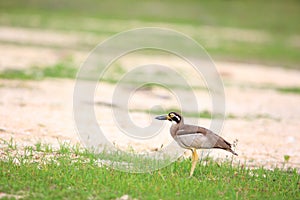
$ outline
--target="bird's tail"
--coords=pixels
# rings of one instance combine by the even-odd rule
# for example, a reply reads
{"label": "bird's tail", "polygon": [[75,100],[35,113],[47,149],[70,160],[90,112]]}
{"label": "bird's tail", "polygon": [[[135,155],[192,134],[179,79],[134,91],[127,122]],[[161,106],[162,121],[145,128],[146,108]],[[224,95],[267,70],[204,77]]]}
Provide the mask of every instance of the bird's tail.
{"label": "bird's tail", "polygon": [[233,155],[237,156],[239,155],[235,152],[230,148],[231,149],[225,149],[228,151],[232,153]]}
{"label": "bird's tail", "polygon": [[232,150],[232,145],[228,142],[222,138],[219,138],[219,139],[215,145],[214,148],[217,148],[225,150],[232,153],[234,155],[238,156],[238,154]]}

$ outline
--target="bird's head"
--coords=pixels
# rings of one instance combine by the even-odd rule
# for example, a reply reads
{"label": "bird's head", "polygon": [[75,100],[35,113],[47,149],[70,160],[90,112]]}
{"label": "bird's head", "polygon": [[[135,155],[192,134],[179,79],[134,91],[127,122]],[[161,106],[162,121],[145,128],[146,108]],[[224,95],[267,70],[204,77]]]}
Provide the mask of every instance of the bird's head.
{"label": "bird's head", "polygon": [[179,115],[179,114],[175,112],[171,112],[167,115],[163,115],[155,117],[155,119],[160,120],[168,120],[172,122],[175,122],[176,124],[180,123],[182,119],[181,115]]}

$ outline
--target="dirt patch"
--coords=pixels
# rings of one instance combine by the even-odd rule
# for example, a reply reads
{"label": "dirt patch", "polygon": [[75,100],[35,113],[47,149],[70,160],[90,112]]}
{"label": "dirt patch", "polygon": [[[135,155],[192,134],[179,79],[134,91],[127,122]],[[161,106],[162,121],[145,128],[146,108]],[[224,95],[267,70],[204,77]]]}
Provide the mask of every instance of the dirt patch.
{"label": "dirt patch", "polygon": [[[276,166],[295,167],[300,168],[299,141],[300,95],[295,93],[282,93],[276,90],[277,87],[300,87],[300,72],[295,70],[287,70],[280,68],[237,63],[215,62],[225,84],[226,106],[226,111],[229,117],[225,122],[223,129],[219,134],[231,142],[238,139],[236,150],[240,157],[234,158],[236,162],[244,163],[250,166]],[[5,140],[14,139],[19,146],[32,145],[38,142],[49,143],[57,147],[60,142],[69,142],[73,144],[80,142],[73,119],[73,100],[74,80],[52,79],[39,81],[0,80],[0,137]],[[147,141],[138,141],[121,135],[122,133],[115,124],[110,107],[114,86],[110,84],[101,84],[101,93],[96,91],[95,96],[96,103],[95,108],[97,119],[105,131],[110,134],[110,139],[122,149],[132,148],[136,151],[154,151],[169,144],[172,140],[168,131],[168,123],[160,136]],[[0,53],[5,56],[1,57],[1,68],[27,68],[33,64],[54,63],[69,55],[73,55],[77,63],[81,63],[88,54],[87,52],[57,50],[49,48],[20,46],[11,44],[0,44]],[[150,55],[146,57],[136,56],[119,59],[121,66],[128,70],[134,66],[149,64],[149,59],[153,63],[158,63],[173,67],[183,75],[190,78],[191,85],[196,85],[199,77],[192,75],[196,73],[193,68],[181,62],[176,58]],[[142,91],[136,94],[131,103],[132,109],[148,110],[153,104],[161,104],[171,107],[178,107],[176,99],[167,95],[165,90],[154,89]],[[208,91],[197,89],[194,93],[199,99],[200,110],[210,110],[211,100]],[[150,124],[154,117],[146,113],[132,113],[131,116],[136,124],[143,126]],[[66,39],[72,43],[76,43],[76,38],[58,35],[56,40],[44,40],[43,37],[53,36],[52,32],[50,36],[46,34],[41,38],[33,39],[33,42],[47,41],[60,43]],[[21,30],[8,38],[3,39],[15,40],[17,33],[24,34],[19,40],[31,38],[31,34]],[[215,150],[210,154],[217,158],[225,158],[229,156],[226,152]],[[210,119],[199,119],[199,125],[210,127]],[[290,156],[289,162],[284,162],[284,155]],[[192,122],[196,119],[187,118],[186,123]],[[199,85],[205,86],[203,79]],[[6,33],[10,28],[5,28]]]}

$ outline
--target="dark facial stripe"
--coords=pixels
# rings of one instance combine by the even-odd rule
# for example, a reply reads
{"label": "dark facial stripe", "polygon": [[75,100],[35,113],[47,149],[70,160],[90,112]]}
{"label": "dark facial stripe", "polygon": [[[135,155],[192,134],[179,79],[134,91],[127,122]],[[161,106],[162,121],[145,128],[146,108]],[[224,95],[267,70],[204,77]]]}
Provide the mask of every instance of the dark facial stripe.
{"label": "dark facial stripe", "polygon": [[170,112],[172,113],[169,113],[169,115],[171,118],[171,120],[177,123],[179,123],[181,120],[181,116],[178,114],[174,112]]}
{"label": "dark facial stripe", "polygon": [[181,121],[181,117],[177,115],[176,115],[171,119],[177,123],[179,123]]}

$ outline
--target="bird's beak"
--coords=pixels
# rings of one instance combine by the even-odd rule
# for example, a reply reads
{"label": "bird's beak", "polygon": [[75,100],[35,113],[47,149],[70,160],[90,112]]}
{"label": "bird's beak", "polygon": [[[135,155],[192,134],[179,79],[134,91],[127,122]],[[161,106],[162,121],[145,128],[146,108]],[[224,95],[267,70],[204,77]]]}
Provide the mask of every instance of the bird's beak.
{"label": "bird's beak", "polygon": [[155,117],[155,119],[160,120],[168,120],[169,118],[169,116],[167,115],[163,115]]}

